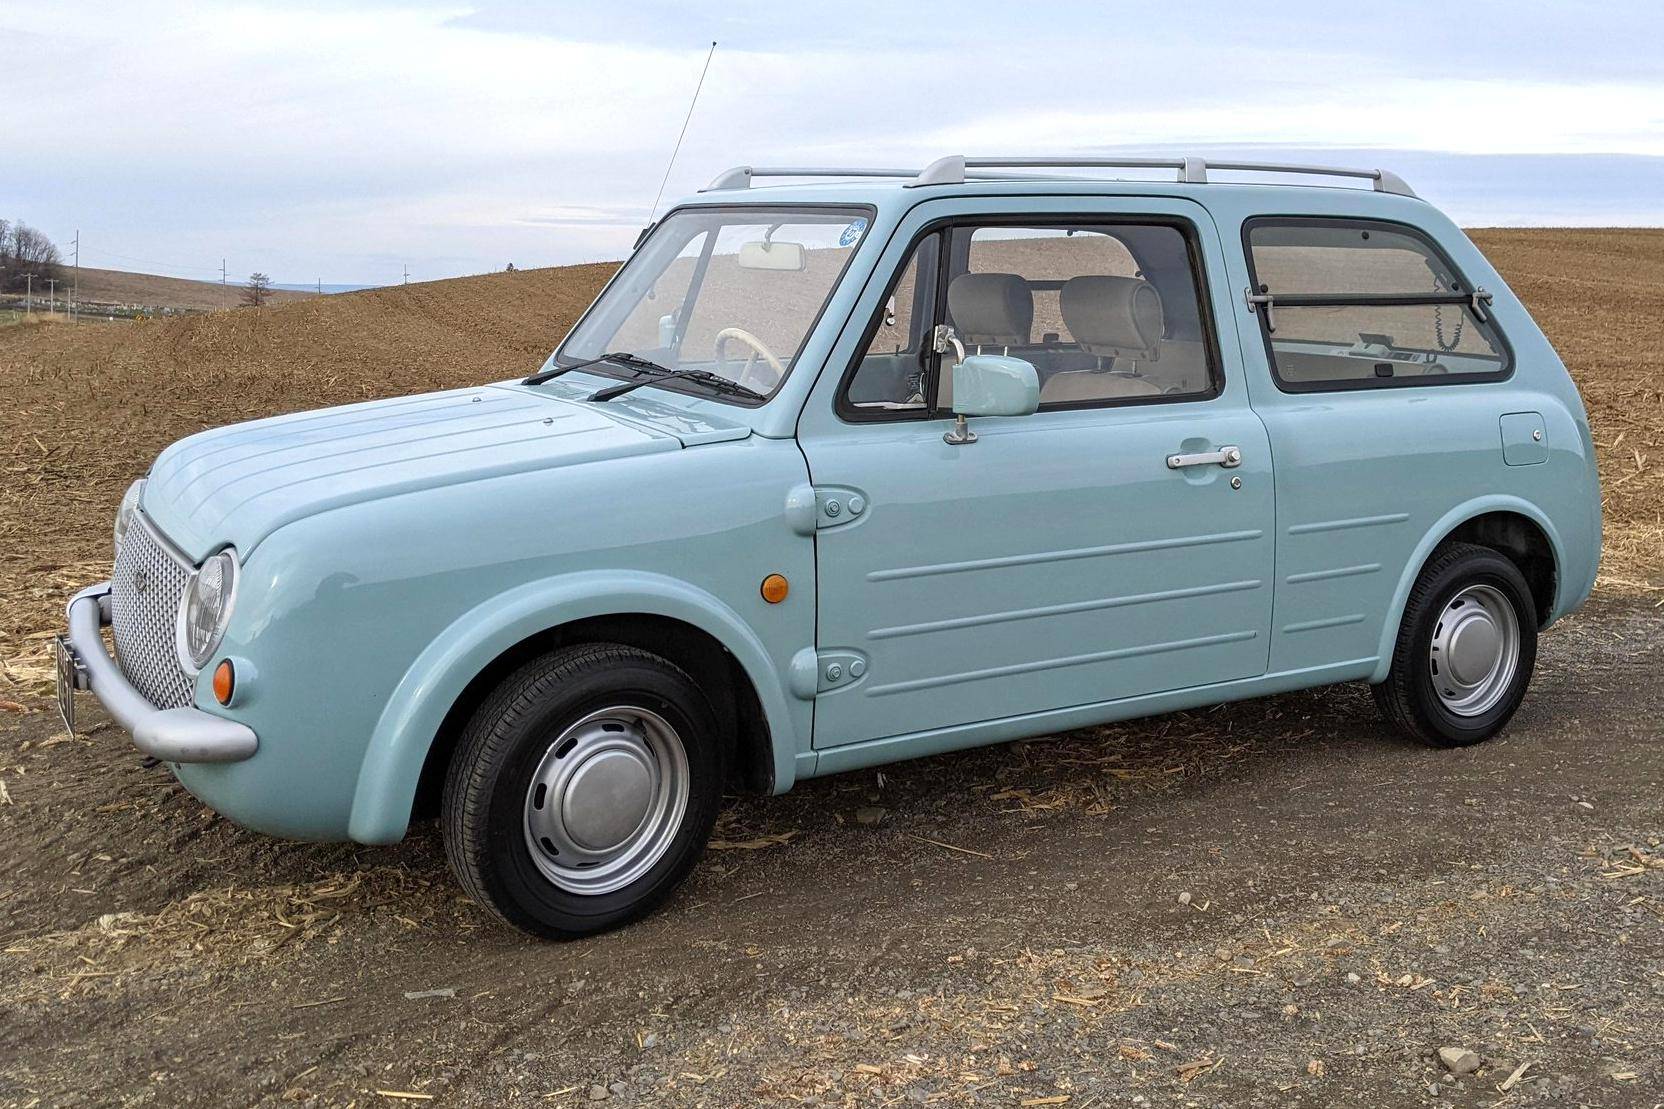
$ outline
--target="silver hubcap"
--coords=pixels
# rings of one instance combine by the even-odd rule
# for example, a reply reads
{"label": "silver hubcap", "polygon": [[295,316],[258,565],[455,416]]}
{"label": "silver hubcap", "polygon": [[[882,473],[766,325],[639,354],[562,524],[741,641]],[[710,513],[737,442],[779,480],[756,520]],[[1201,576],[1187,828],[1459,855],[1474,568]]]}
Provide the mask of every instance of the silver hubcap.
{"label": "silver hubcap", "polygon": [[635,706],[616,706],[592,713],[566,729],[552,742],[533,775],[525,801],[524,830],[528,850],[540,871],[557,887],[572,893],[596,895],[614,892],[639,878],[664,857],[685,815],[690,787],[687,753],[677,733],[661,716]]}
{"label": "silver hubcap", "polygon": [[1459,716],[1478,716],[1492,709],[1505,695],[1515,675],[1519,662],[1520,634],[1517,614],[1505,595],[1490,585],[1473,585],[1459,592],[1447,605],[1436,626],[1428,649],[1433,688],[1446,709]]}

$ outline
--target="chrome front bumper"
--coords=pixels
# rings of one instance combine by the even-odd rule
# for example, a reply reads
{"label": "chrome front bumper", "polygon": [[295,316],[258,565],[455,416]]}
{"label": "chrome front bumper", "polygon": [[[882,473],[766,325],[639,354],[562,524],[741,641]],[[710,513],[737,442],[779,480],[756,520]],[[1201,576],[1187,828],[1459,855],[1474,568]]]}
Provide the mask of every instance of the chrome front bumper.
{"label": "chrome front bumper", "polygon": [[190,707],[159,709],[148,701],[131,685],[105,647],[100,630],[111,621],[109,581],[82,590],[69,602],[67,644],[73,655],[76,688],[91,691],[120,726],[131,732],[135,745],[146,754],[169,763],[207,763],[243,761],[256,754],[258,739],[248,726]]}

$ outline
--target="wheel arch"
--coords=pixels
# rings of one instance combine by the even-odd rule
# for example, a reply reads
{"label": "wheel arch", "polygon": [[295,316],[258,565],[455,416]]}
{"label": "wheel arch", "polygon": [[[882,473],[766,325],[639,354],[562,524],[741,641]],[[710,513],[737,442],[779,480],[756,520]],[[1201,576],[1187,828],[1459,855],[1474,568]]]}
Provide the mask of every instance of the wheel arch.
{"label": "wheel arch", "polygon": [[1393,596],[1388,619],[1384,621],[1377,656],[1379,661],[1369,681],[1378,683],[1386,678],[1409,593],[1430,558],[1441,545],[1453,539],[1495,549],[1515,562],[1531,587],[1540,629],[1546,627],[1560,617],[1561,568],[1566,566],[1562,541],[1550,518],[1536,505],[1515,496],[1495,495],[1475,499],[1451,510],[1430,528],[1406,563]]}
{"label": "wheel arch", "polygon": [[415,812],[441,781],[459,729],[495,681],[535,654],[563,644],[586,641],[622,642],[662,655],[689,672],[696,682],[717,693],[712,705],[724,727],[732,726],[737,737],[735,764],[743,787],[781,793],[793,783],[797,732],[789,698],[767,648],[740,616],[713,596],[684,582],[652,574],[587,573],[523,586],[466,612],[422,651],[389,696],[360,766],[349,823],[350,838],[361,843],[392,843],[403,837]]}

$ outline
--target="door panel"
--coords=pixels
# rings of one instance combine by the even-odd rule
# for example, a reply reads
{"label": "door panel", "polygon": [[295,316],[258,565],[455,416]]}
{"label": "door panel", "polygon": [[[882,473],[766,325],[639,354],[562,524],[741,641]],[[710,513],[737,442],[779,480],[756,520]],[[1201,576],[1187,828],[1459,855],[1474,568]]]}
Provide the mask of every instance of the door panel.
{"label": "door panel", "polygon": [[[875,425],[814,445],[809,456],[815,480],[858,490],[866,504],[858,517],[817,531],[818,648],[864,660],[860,676],[822,689],[816,708],[816,746],[822,747],[1259,675],[1265,670],[1272,589],[1272,471],[1263,427],[1251,413],[1207,402],[1191,405],[1061,412],[974,421],[978,442],[958,447],[944,443],[938,420]],[[1168,454],[1240,446],[1242,465],[1168,469]]]}
{"label": "door panel", "polygon": [[[816,487],[839,489],[840,513],[821,516],[817,545],[817,645],[822,661],[815,727],[815,746],[828,747],[1250,677],[1265,673],[1272,605],[1274,506],[1270,451],[1264,426],[1247,404],[1235,331],[1217,337],[1224,383],[1214,397],[1044,411],[1025,417],[971,419],[977,442],[955,446],[942,441],[951,417],[852,422],[835,414],[836,386],[859,352],[884,290],[918,232],[959,215],[1152,217],[1188,220],[1207,274],[1223,273],[1217,236],[1204,210],[1182,199],[1050,197],[931,201],[904,220],[809,400],[798,434]],[[1240,448],[1241,465],[1168,466],[1169,455],[1210,452],[1227,446]],[[1212,319],[1233,320],[1223,281],[1209,280],[1203,298]]]}

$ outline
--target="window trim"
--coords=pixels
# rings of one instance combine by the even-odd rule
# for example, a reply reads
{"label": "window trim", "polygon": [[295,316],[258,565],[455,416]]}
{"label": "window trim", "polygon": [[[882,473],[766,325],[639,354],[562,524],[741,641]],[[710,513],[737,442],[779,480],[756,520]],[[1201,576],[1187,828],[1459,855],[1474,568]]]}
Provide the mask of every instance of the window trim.
{"label": "window trim", "polygon": [[[673,207],[657,220],[572,325],[550,355],[557,365],[563,365],[562,353],[572,336],[589,317],[624,273],[637,254],[664,225],[671,216],[683,212],[800,212],[807,209],[843,211],[867,220],[867,227],[830,285],[817,313],[804,332],[803,343],[786,364],[786,371],[764,398],[755,399],[717,392],[674,380],[647,381],[648,386],[678,393],[696,399],[751,409],[761,408],[776,397],[797,368],[803,349],[813,338],[825,319],[827,310],[849,274],[851,266],[877,224],[877,207],[871,203],[823,201],[792,202],[782,200],[765,203],[683,204]],[[640,379],[618,371],[604,362],[583,368],[583,372],[630,382]],[[715,235],[709,235],[707,246],[714,247]]]}
{"label": "window trim", "polygon": [[[1241,238],[1244,259],[1250,279],[1249,292],[1265,291],[1256,268],[1252,232],[1259,227],[1356,227],[1363,230],[1380,229],[1413,239],[1460,281],[1469,292],[1413,294],[1357,294],[1291,293],[1274,300],[1274,309],[1348,306],[1381,307],[1456,304],[1471,312],[1471,292],[1478,287],[1425,229],[1397,220],[1360,216],[1260,215],[1242,221]],[[1434,388],[1450,385],[1487,384],[1510,380],[1516,369],[1515,353],[1493,309],[1481,326],[1488,326],[1498,343],[1503,360],[1500,370],[1409,377],[1365,378],[1307,382],[1288,381],[1280,374],[1265,311],[1255,311],[1268,368],[1274,383],[1281,393],[1301,394],[1406,388]]]}
{"label": "window trim", "polygon": [[954,230],[961,228],[1004,227],[1064,230],[1081,227],[1171,227],[1183,239],[1195,289],[1208,373],[1208,389],[1192,393],[1143,397],[1120,397],[1041,403],[1036,413],[1133,407],[1215,401],[1223,395],[1227,384],[1209,275],[1201,247],[1200,230],[1193,220],[1175,213],[986,213],[945,216],[924,224],[909,242],[900,265],[890,279],[849,363],[842,374],[834,400],[834,412],[847,423],[870,423],[952,419],[953,412],[934,403],[940,392],[941,354],[929,352],[924,366],[927,407],[906,410],[857,408],[848,401],[849,388],[876,333],[883,305],[896,288],[920,244],[931,235],[942,235],[936,262],[935,322],[944,319]]}
{"label": "window trim", "polygon": [[[834,410],[840,419],[852,423],[880,423],[928,419],[933,414],[933,405],[912,409],[865,408],[849,401],[849,390],[881,325],[886,305],[904,279],[921,246],[941,229],[928,225],[909,242],[902,259],[882,291],[876,309],[862,330],[855,354],[841,376],[834,399]],[[920,330],[921,386],[935,381],[940,355],[929,349],[930,326]],[[944,306],[944,294],[941,288],[942,245],[938,242],[930,301],[931,319],[939,318]]]}

